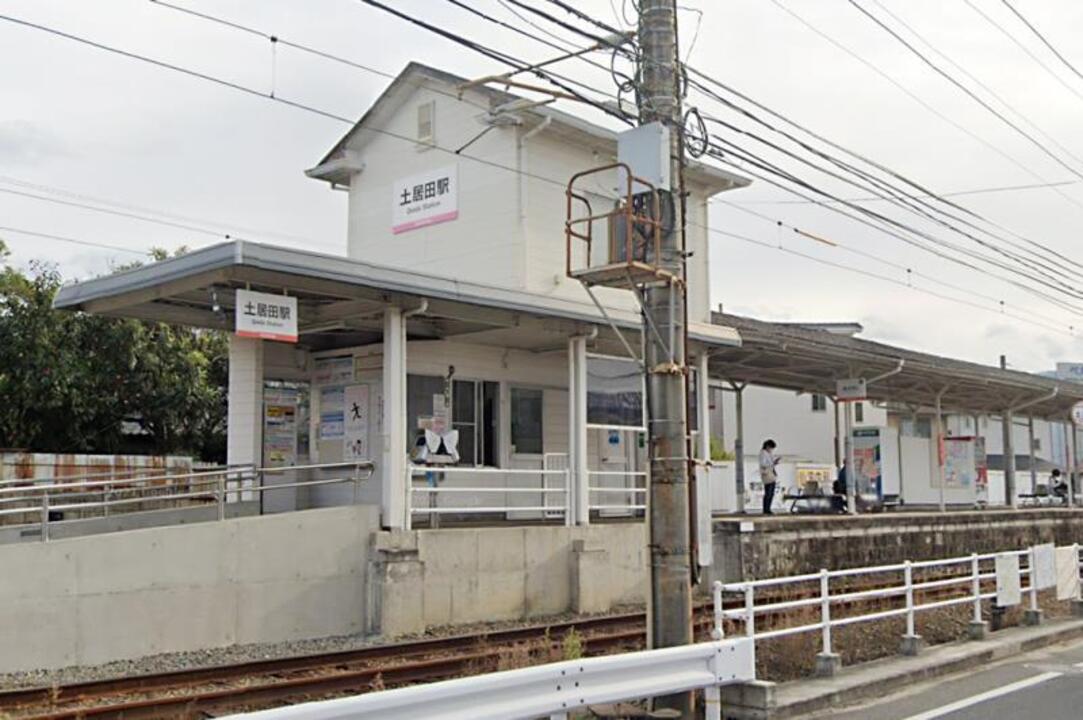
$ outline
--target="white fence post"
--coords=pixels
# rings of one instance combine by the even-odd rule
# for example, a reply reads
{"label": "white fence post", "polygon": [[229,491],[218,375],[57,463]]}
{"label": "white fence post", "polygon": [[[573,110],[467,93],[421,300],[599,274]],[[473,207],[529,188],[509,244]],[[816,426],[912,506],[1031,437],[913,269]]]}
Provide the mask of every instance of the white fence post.
{"label": "white fence post", "polygon": [[832,654],[831,622],[829,581],[830,577],[827,569],[821,569],[820,574],[821,608],[822,636],[823,647],[822,652],[825,656]]}
{"label": "white fence post", "polygon": [[910,560],[906,560],[904,570],[904,578],[906,593],[906,634],[911,637],[915,635],[914,606],[912,563]]}
{"label": "white fence post", "polygon": [[406,531],[412,530],[413,506],[413,475],[414,467],[412,463],[406,461],[405,465],[404,502],[404,517],[403,524]]}
{"label": "white fence post", "polygon": [[225,478],[222,474],[216,477],[216,490],[217,516],[220,521],[225,519],[225,485],[226,487]]}
{"label": "white fence post", "polygon": [[716,686],[709,686],[704,689],[704,716],[705,720],[722,720],[722,713],[721,694],[720,687]]}
{"label": "white fence post", "polygon": [[574,498],[572,484],[572,477],[570,467],[566,467],[564,471],[565,504],[564,511],[564,526],[575,526],[574,503]]}
{"label": "white fence post", "polygon": [[987,626],[982,618],[980,564],[980,559],[978,553],[972,553],[971,558],[971,586],[973,597],[973,617],[969,629],[969,637],[973,640],[982,640],[986,638]]}
{"label": "white fence post", "polygon": [[746,584],[744,590],[745,624],[745,635],[752,643],[753,667],[755,663],[755,642],[754,644],[755,630],[754,599],[754,587],[750,584]]}
{"label": "white fence post", "polygon": [[714,627],[711,634],[713,639],[719,640],[724,637],[723,618],[722,590],[723,586],[720,581],[715,581],[712,586],[714,622]]}

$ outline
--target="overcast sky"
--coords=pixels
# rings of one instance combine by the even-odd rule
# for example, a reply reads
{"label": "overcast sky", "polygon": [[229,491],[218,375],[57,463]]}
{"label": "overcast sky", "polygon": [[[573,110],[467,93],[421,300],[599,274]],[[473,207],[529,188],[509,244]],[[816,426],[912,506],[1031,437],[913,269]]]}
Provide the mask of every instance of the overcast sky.
{"label": "overcast sky", "polygon": [[[1003,247],[1009,241],[1030,254],[1039,242],[1067,258],[1045,263],[1056,275],[1042,284],[1079,288],[1083,218],[1083,159],[1083,81],[1062,63],[998,0],[859,0],[1052,153],[1052,157],[954,87],[845,0],[684,0],[683,13],[680,39],[692,65],[842,146],[892,168],[940,194],[1054,182],[1059,186],[955,196],[954,200],[980,217],[957,215],[1000,236],[974,235]],[[133,249],[207,245],[230,235],[328,252],[345,252],[346,197],[302,175],[342,136],[345,124],[0,20],[0,228],[18,266],[39,259],[57,264],[67,278],[91,277],[139,255],[41,238],[13,228]],[[1083,360],[1083,322],[1073,312],[984,273],[964,268],[759,181],[720,199],[767,216],[768,221],[721,202],[714,207],[711,226],[768,243],[769,248],[718,235],[712,236],[712,294],[728,310],[776,320],[857,320],[869,338],[991,364],[1004,352],[1014,368],[1044,371],[1058,361]],[[272,51],[268,40],[184,15],[148,0],[0,0],[0,13],[266,91],[272,84]],[[470,77],[505,67],[355,0],[175,0],[182,7],[207,12],[392,73],[414,59]],[[279,46],[273,65],[275,94],[351,118],[359,117],[389,80]],[[530,61],[550,57],[554,51],[492,26],[441,0],[387,0],[397,8]],[[1083,69],[1083,3],[1064,0],[1011,0],[1075,67]],[[723,137],[845,198],[868,194],[811,170],[743,137],[713,126]],[[865,204],[963,247],[991,254],[969,239],[878,203]],[[113,207],[190,227],[171,227],[26,197],[17,193]],[[607,93],[614,87],[607,73],[573,60],[558,69]],[[743,128],[766,132],[694,92],[686,103]],[[621,0],[572,1],[612,25],[619,22]],[[464,2],[536,33],[495,0]],[[778,219],[838,244],[832,247],[776,228]],[[879,276],[874,278],[778,250],[786,249]],[[596,121],[609,122],[594,110],[563,105]],[[925,45],[898,22],[904,21],[935,49]],[[552,27],[565,40],[582,41]]]}

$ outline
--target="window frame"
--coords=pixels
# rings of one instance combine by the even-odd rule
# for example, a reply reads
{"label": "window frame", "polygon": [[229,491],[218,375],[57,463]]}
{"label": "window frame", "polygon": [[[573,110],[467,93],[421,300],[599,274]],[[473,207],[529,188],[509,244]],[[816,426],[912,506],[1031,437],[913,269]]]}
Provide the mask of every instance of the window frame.
{"label": "window frame", "polygon": [[[507,384],[508,392],[507,404],[508,408],[508,416],[507,420],[508,436],[507,447],[509,456],[516,457],[544,458],[545,452],[545,392],[547,388],[542,386],[525,383],[512,383]],[[536,452],[527,452],[517,449],[515,441],[515,430],[516,426],[514,406],[516,391],[523,391],[538,392],[540,399],[541,416],[539,420],[540,438],[540,450]]]}

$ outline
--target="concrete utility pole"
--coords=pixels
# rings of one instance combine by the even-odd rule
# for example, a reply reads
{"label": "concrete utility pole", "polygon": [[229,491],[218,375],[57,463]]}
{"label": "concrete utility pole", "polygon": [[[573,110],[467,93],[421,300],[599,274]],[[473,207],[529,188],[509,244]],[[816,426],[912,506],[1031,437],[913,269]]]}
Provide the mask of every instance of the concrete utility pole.
{"label": "concrete utility pole", "polygon": [[[648,425],[650,458],[649,541],[651,560],[651,590],[648,622],[650,647],[658,648],[689,644],[693,641],[691,590],[692,568],[687,417],[687,375],[685,337],[686,309],[684,287],[667,284],[650,286],[645,289],[643,329],[649,414]],[[638,36],[640,48],[639,122],[641,126],[658,121],[669,128],[672,191],[661,191],[662,216],[672,218],[663,231],[660,256],[653,263],[678,278],[684,278],[681,207],[683,148],[676,7],[676,0],[639,0]],[[680,711],[682,717],[692,717],[692,694],[683,693],[658,699],[659,706]]]}

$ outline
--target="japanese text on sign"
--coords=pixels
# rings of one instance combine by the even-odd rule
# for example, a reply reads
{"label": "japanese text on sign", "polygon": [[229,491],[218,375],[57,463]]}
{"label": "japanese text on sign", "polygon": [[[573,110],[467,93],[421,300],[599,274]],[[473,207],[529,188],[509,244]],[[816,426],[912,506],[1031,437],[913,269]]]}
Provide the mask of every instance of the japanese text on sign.
{"label": "japanese text on sign", "polygon": [[238,289],[236,293],[235,324],[235,331],[238,336],[290,342],[296,342],[298,334],[297,299],[292,297]]}
{"label": "japanese text on sign", "polygon": [[426,226],[456,219],[458,215],[457,202],[457,166],[448,166],[395,181],[393,185],[393,213],[392,232],[396,234]]}

